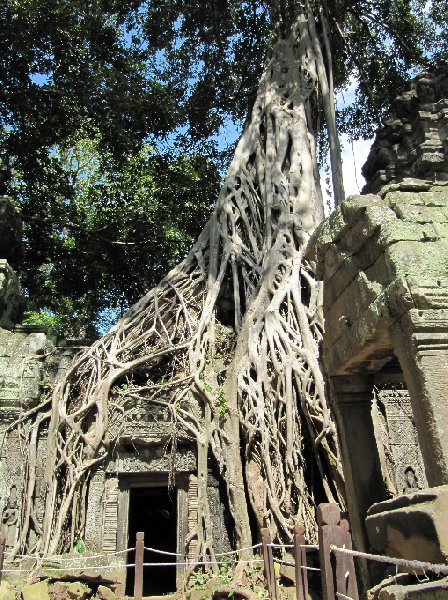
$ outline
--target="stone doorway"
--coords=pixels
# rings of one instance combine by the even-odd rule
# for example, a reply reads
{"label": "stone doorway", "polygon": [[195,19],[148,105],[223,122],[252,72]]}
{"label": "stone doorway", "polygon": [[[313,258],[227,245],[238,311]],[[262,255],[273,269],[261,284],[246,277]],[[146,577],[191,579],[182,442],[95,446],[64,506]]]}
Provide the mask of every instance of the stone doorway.
{"label": "stone doorway", "polygon": [[[177,553],[177,495],[175,490],[169,490],[167,486],[161,487],[141,484],[129,487],[129,500],[128,547],[134,547],[137,532],[142,531],[145,535],[145,546],[173,553]],[[151,596],[164,594],[176,591],[176,566],[144,567],[144,585],[143,590],[144,596]],[[157,554],[150,552],[145,552],[144,562],[159,563],[177,562],[175,556]],[[128,596],[133,596],[134,580],[134,569],[129,569],[126,584],[126,592]],[[129,561],[133,564],[135,557],[135,552],[130,552]]]}

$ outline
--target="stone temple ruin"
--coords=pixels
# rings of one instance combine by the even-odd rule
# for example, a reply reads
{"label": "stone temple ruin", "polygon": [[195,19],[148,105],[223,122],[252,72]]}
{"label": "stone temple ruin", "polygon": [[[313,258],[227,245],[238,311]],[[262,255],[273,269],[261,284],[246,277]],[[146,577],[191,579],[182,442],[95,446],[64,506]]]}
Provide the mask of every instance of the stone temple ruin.
{"label": "stone temple ruin", "polygon": [[356,547],[401,557],[437,562],[448,561],[445,517],[448,488],[448,368],[448,70],[444,69],[432,74],[422,74],[412,82],[411,89],[397,99],[393,112],[377,135],[364,169],[367,182],[363,195],[349,198],[317,229],[309,247],[309,257],[316,260],[318,276],[324,283],[325,334],[323,344],[323,360],[332,407],[336,417],[343,458],[350,518]]}
{"label": "stone temple ruin", "polygon": [[[116,552],[135,546],[136,531],[145,531],[145,543],[149,546],[183,555],[188,546],[184,560],[194,559],[196,539],[186,544],[187,537],[197,522],[196,445],[178,435],[176,455],[164,452],[173,424],[167,410],[135,401],[124,406],[124,418],[118,422],[111,422],[110,427],[117,432],[120,444],[112,453],[111,458],[94,473],[90,482],[83,544],[88,554],[110,553],[112,561]],[[17,276],[11,265],[11,257],[6,253],[12,248],[9,242],[0,247],[0,273],[0,425],[1,447],[0,475],[1,521],[8,551],[14,547],[18,538],[18,525],[23,487],[23,449],[19,429],[7,429],[22,413],[36,406],[49,383],[58,379],[68,367],[75,354],[90,344],[85,340],[57,340],[46,334],[43,328],[16,324],[20,320],[23,310],[23,301]],[[213,513],[213,544],[217,553],[230,550],[231,533],[228,524],[228,513],[221,483],[211,467],[208,479],[208,492]],[[148,595],[174,591],[181,586],[182,569],[164,568],[159,572],[154,567],[150,585],[144,590]],[[20,240],[21,222],[7,197],[0,198],[1,226],[9,232],[9,239]],[[45,439],[40,439],[37,450],[38,473],[37,496],[43,495],[46,450]],[[132,573],[127,582],[124,570],[113,572],[131,594],[133,584]],[[42,501],[37,503],[37,520],[42,523],[45,507]],[[116,558],[117,564],[124,564],[126,556]],[[174,466],[175,479],[167,485]]]}
{"label": "stone temple ruin", "polygon": [[[308,247],[308,257],[316,262],[318,278],[323,281],[325,329],[322,356],[330,400],[337,424],[345,471],[349,515],[356,549],[436,562],[448,562],[448,533],[445,523],[448,504],[448,68],[419,76],[398,100],[377,136],[363,171],[367,181],[363,194],[347,199],[319,226]],[[171,425],[168,413],[137,402],[125,407],[124,423],[111,423],[112,428],[121,426],[120,443],[108,461],[91,478],[83,542],[89,553],[113,553],[133,545],[137,528],[145,530],[146,544],[183,555],[185,548],[194,555],[194,542],[185,544],[197,518],[196,452],[187,440],[179,439],[175,456],[166,455],[164,448]],[[55,380],[67,368],[73,355],[88,343],[80,340],[55,340],[41,329],[19,325],[24,307],[16,272],[20,267],[21,221],[7,197],[0,198],[0,433],[2,437],[0,471],[1,520],[8,548],[16,544],[23,482],[20,430],[7,430],[22,410],[36,406],[47,383]],[[211,466],[208,491],[214,511],[213,546],[218,553],[231,548],[231,536],[224,492]],[[182,570],[163,571],[163,586],[145,590],[149,594],[172,591],[181,585]],[[45,445],[40,441],[37,451],[41,474],[45,464]],[[367,588],[378,575],[365,569],[361,575]],[[168,479],[174,459],[175,486],[168,496]],[[45,509],[41,502],[36,517],[39,522]],[[123,584],[125,569],[115,573]],[[38,494],[44,484],[37,481]]]}

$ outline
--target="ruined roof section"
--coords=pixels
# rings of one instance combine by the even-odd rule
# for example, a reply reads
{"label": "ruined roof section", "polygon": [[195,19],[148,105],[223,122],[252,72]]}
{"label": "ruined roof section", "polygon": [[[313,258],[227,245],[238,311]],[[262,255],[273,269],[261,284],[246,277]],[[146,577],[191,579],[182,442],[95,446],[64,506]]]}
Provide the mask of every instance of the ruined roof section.
{"label": "ruined roof section", "polygon": [[433,72],[421,74],[411,81],[409,89],[398,98],[390,114],[377,134],[362,172],[367,182],[362,193],[378,193],[383,186],[392,183],[398,183],[407,177],[432,182],[448,181],[448,67],[441,67]]}

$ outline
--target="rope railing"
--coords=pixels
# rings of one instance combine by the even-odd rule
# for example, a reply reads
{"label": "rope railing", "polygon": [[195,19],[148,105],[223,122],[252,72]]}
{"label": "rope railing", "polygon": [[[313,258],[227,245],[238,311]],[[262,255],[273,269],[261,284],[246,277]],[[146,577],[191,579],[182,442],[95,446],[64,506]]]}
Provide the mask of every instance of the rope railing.
{"label": "rope railing", "polygon": [[15,558],[38,560],[65,560],[69,561],[76,560],[88,560],[102,558],[106,557],[122,555],[135,550],[135,546],[124,550],[93,555],[83,555],[77,554],[68,557],[63,555],[55,555],[43,556],[36,554],[32,555],[22,554],[15,554],[8,552],[4,552],[4,556],[12,556]]}
{"label": "rope railing", "polygon": [[[4,558],[14,556],[9,552],[5,552],[5,539],[0,534],[0,583],[2,574],[18,573],[30,573],[37,570],[46,573],[64,572],[62,573],[135,569],[134,584],[134,600],[142,600],[143,586],[143,569],[158,567],[181,567],[193,570],[198,567],[246,564],[263,564],[267,589],[272,600],[280,600],[275,563],[293,568],[296,592],[296,600],[305,600],[308,596],[308,572],[319,572],[321,577],[323,600],[359,600],[354,563],[354,558],[359,557],[368,560],[394,565],[417,575],[417,572],[431,572],[439,576],[448,575],[448,565],[414,560],[410,560],[356,551],[352,549],[348,522],[341,518],[338,506],[334,504],[320,504],[317,511],[318,529],[318,544],[307,544],[304,535],[304,528],[299,525],[294,527],[293,544],[273,544],[269,530],[261,529],[261,543],[221,553],[211,553],[212,560],[187,560],[185,554],[163,550],[144,545],[144,533],[137,533],[135,547],[100,554],[67,556],[13,555],[18,559],[35,561],[34,568],[3,568]],[[106,564],[114,557],[124,557],[125,563],[128,553],[135,551],[135,561],[123,564]],[[319,567],[307,565],[307,555],[309,550],[317,550],[319,554]],[[145,552],[162,557],[161,561],[144,562]],[[261,550],[262,557],[242,557],[243,552]],[[102,564],[91,565],[92,560],[100,561]],[[172,557],[172,561],[163,561],[163,557]],[[291,548],[292,553],[285,553]],[[293,554],[293,561],[288,557]]]}
{"label": "rope railing", "polygon": [[432,572],[438,575],[448,575],[448,564],[440,564],[414,560],[403,559],[381,555],[372,554],[353,550],[348,548],[343,548],[332,545],[329,548],[334,552],[362,558],[373,561],[395,565],[404,568],[406,568],[414,572],[419,570]]}

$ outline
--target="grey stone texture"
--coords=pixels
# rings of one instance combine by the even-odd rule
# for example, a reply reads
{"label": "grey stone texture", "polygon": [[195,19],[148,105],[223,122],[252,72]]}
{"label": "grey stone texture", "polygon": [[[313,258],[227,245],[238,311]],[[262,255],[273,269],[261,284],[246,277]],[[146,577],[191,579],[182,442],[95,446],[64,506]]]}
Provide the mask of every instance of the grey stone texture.
{"label": "grey stone texture", "polygon": [[22,596],[22,600],[52,600],[49,594],[48,583],[46,580],[44,580],[24,587],[21,594]]}
{"label": "grey stone texture", "polygon": [[17,322],[19,322],[22,316],[24,308],[24,302],[21,291],[19,280],[17,275],[10,265],[7,260],[0,258],[0,328],[11,330]]}
{"label": "grey stone texture", "polygon": [[448,561],[448,524],[447,520],[448,508],[448,486],[441,486],[419,491],[409,495],[402,495],[390,500],[372,505],[369,509],[367,514],[366,525],[371,548],[374,552],[387,555],[410,560],[417,560],[439,564]]}
{"label": "grey stone texture", "polygon": [[395,100],[391,113],[378,132],[362,172],[367,182],[363,193],[377,192],[385,185],[391,182],[398,182],[409,177],[427,180],[433,182],[446,181],[448,176],[448,67],[441,67],[433,72],[422,73],[410,82],[409,89]]}
{"label": "grey stone texture", "polygon": [[[447,561],[448,530],[445,524],[448,475],[448,243],[448,68],[443,68],[431,74],[423,73],[412,82],[408,91],[398,99],[390,116],[378,133],[363,172],[367,180],[363,195],[348,198],[317,229],[308,245],[307,257],[316,263],[317,276],[323,283],[323,311],[325,322],[322,355],[332,409],[336,419],[346,480],[347,498],[355,545],[359,549],[430,561]],[[428,592],[401,586],[394,590],[389,586],[378,598],[433,597]],[[446,585],[433,590],[434,597],[447,597]]]}
{"label": "grey stone texture", "polygon": [[324,281],[324,305],[325,329],[323,352],[327,374],[333,377],[348,376],[354,373],[366,375],[376,373],[398,357],[410,395],[428,482],[431,486],[448,483],[448,406],[444,400],[448,391],[448,248],[448,186],[406,182],[394,184],[383,190],[383,197],[368,195],[350,197],[318,228],[310,245],[309,257],[316,260],[318,276]]}

